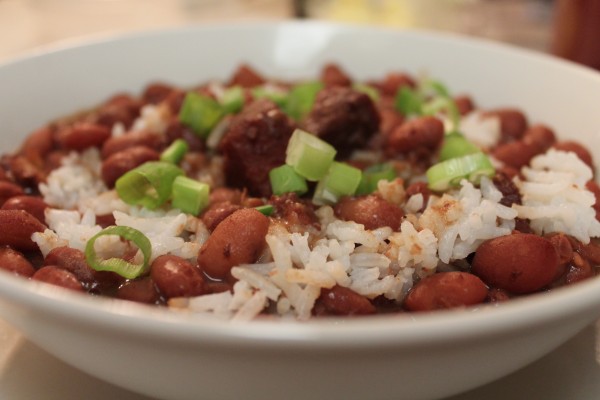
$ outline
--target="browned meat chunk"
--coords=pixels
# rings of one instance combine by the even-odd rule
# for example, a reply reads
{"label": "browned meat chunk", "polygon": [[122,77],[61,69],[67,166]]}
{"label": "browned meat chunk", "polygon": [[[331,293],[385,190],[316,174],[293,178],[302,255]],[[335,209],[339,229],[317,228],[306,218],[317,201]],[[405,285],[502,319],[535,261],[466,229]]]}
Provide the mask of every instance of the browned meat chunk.
{"label": "browned meat chunk", "polygon": [[284,163],[287,144],[294,129],[294,122],[288,117],[271,101],[263,99],[252,103],[233,119],[218,148],[224,154],[224,171],[228,185],[247,189],[251,195],[264,196],[271,196],[271,189],[268,174],[271,169]]}
{"label": "browned meat chunk", "polygon": [[354,149],[365,147],[372,135],[378,131],[380,119],[379,114],[369,95],[344,87],[331,87],[323,90],[318,93],[312,110],[303,122],[303,128],[333,145],[337,150],[340,157],[348,156]]}

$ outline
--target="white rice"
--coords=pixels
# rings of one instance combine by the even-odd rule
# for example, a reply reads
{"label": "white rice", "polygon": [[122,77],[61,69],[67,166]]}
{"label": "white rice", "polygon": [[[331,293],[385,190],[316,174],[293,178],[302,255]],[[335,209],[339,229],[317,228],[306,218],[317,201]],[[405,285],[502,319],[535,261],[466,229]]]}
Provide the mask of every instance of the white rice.
{"label": "white rice", "polygon": [[67,156],[63,158],[61,167],[55,169],[48,176],[46,182],[39,185],[40,191],[44,198],[44,200],[49,206],[66,209],[75,209],[81,201],[95,198],[107,190],[100,175],[101,162],[99,150],[95,148],[91,148],[81,153],[72,152]]}
{"label": "white rice", "polygon": [[592,207],[596,200],[594,194],[586,189],[585,185],[593,176],[592,170],[573,153],[551,149],[546,154],[535,157],[531,162],[530,166],[522,169],[525,180],[516,179],[515,182],[521,193],[523,205],[514,205],[513,208],[517,211],[520,218],[526,218],[531,220],[531,226],[535,233],[540,234],[555,232],[562,232],[572,236],[583,243],[589,243],[591,237],[600,237],[600,223],[595,217],[595,211]]}
{"label": "white rice", "polygon": [[[406,215],[397,233],[388,227],[370,230],[355,222],[339,220],[330,206],[322,206],[315,212],[323,229],[303,233],[289,232],[282,223],[272,221],[266,239],[267,249],[259,264],[235,266],[230,272],[237,280],[232,291],[187,298],[169,299],[169,307],[239,321],[246,321],[257,317],[268,307],[284,318],[309,319],[321,291],[340,285],[371,299],[381,296],[400,304],[416,280],[433,274],[455,260],[463,259],[476,250],[483,241],[508,234],[515,228],[515,217],[529,219],[535,233],[564,232],[585,243],[600,235],[600,223],[595,219],[594,196],[584,185],[593,177],[592,170],[572,153],[551,150],[535,159],[521,171],[525,179],[514,180],[523,197],[523,204],[507,207],[501,204],[502,194],[488,178],[482,178],[479,188],[464,179],[458,188],[439,197],[431,195],[424,213],[420,212],[425,202],[422,194],[407,197],[402,179],[378,182],[378,195],[402,208]],[[108,191],[100,178],[100,156],[98,150],[89,150],[81,154],[72,153],[63,160],[63,165],[51,173],[40,189],[47,203],[62,210],[51,208],[45,212],[48,229],[32,236],[44,255],[54,248],[66,245],[83,251],[89,239],[102,229],[96,222],[96,215],[113,214],[117,225],[134,227],[148,237],[152,245],[151,261],[163,254],[173,254],[195,262],[202,245],[211,234],[201,220],[176,210],[157,209],[152,211],[123,203],[114,191]],[[491,147],[498,141],[500,133],[499,120],[472,113],[461,120],[461,130],[468,139],[484,147]],[[164,109],[154,106],[146,106],[132,128],[164,134]],[[222,158],[215,157],[207,169],[195,177],[214,186],[222,185]],[[97,241],[96,250],[101,256],[122,252],[125,245],[116,237],[106,236]],[[118,126],[113,129],[113,134],[122,134]]]}
{"label": "white rice", "polygon": [[500,120],[496,117],[483,117],[481,112],[474,111],[462,117],[461,117],[459,130],[467,139],[480,147],[485,149],[490,148],[498,142],[500,138]]}

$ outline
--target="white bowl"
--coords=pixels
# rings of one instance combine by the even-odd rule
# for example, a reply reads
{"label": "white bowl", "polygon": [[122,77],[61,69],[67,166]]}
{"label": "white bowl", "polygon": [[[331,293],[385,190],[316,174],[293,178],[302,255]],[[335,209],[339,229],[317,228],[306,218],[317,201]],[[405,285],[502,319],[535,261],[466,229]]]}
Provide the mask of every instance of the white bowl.
{"label": "white bowl", "polygon": [[[452,395],[497,379],[533,361],[557,347],[600,316],[600,278],[548,293],[515,300],[497,307],[426,314],[321,320],[305,323],[262,321],[241,324],[181,315],[124,302],[84,296],[0,273],[0,316],[22,331],[30,340],[71,365],[114,384],[155,397],[169,399],[269,399],[273,398],[426,399]],[[226,78],[240,62],[247,61],[270,77],[314,77],[324,62],[337,60],[356,78],[377,78],[392,70],[425,71],[447,83],[452,91],[471,93],[480,107],[515,106],[524,109],[532,122],[546,122],[563,138],[577,138],[594,150],[600,148],[600,120],[595,116],[600,99],[600,74],[550,57],[487,42],[429,33],[396,31],[315,23],[281,23],[256,25],[193,27],[129,36],[27,57],[0,66],[0,103],[1,149],[14,149],[27,133],[50,119],[97,103],[118,91],[139,92],[149,81],[160,79],[187,86],[215,77]]]}

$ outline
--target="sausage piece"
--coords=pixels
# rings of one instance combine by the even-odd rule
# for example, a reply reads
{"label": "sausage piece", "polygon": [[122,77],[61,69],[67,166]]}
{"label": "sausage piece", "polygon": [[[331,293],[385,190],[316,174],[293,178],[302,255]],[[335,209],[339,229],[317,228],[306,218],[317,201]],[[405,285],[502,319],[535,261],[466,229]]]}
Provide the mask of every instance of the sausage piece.
{"label": "sausage piece", "polygon": [[368,95],[349,88],[337,86],[321,90],[317,95],[312,109],[303,122],[302,127],[307,131],[319,137],[334,146],[338,152],[338,156],[342,158],[346,157],[355,149],[364,148],[368,141],[379,130],[379,114],[372,100]]}
{"label": "sausage piece", "polygon": [[265,237],[268,231],[269,219],[257,210],[250,208],[246,208],[235,212],[218,224],[213,232],[201,249],[198,256],[198,264],[203,272],[213,278],[221,279],[227,278],[233,266],[255,262],[260,254],[265,244]]}
{"label": "sausage piece", "polygon": [[221,141],[219,147],[224,156],[224,171],[228,185],[240,188],[247,188],[251,195],[267,197],[271,195],[271,187],[268,174],[271,169],[284,164],[287,145],[294,129],[294,123],[272,101],[261,99],[250,104],[239,114],[233,118],[229,127]]}

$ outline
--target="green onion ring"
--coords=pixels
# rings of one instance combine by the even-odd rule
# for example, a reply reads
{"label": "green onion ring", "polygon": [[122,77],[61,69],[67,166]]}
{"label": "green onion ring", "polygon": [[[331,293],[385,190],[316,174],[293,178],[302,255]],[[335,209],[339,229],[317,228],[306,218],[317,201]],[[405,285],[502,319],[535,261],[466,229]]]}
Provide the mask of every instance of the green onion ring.
{"label": "green onion ring", "polygon": [[[90,267],[97,271],[109,271],[114,272],[128,279],[134,279],[145,273],[149,268],[152,249],[150,240],[139,230],[125,226],[110,226],[101,231],[94,236],[86,243],[85,254],[86,261]],[[143,257],[143,264],[134,264],[120,258],[111,258],[104,260],[98,258],[94,245],[98,238],[107,235],[115,235],[132,242],[142,251]]]}

